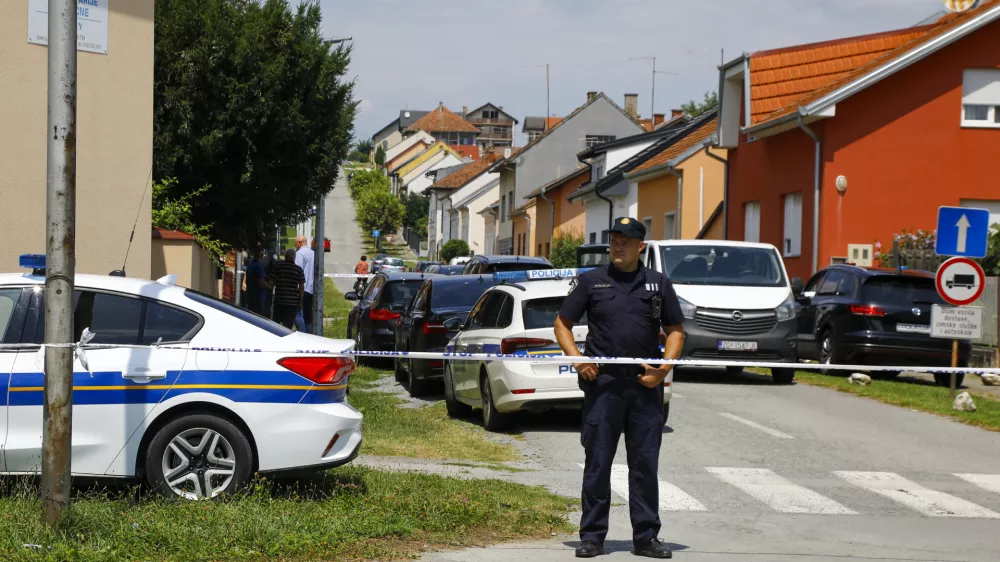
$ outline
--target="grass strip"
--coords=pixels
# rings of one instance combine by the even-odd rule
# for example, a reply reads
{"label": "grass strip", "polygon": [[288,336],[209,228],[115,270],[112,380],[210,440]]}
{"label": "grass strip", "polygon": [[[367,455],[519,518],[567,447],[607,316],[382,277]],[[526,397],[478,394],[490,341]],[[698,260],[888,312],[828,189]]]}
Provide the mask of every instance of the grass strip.
{"label": "grass strip", "polygon": [[571,529],[564,516],[576,502],[541,489],[494,480],[463,480],[423,474],[387,472],[360,467],[342,467],[306,480],[258,480],[250,489],[227,500],[196,502],[166,500],[125,491],[79,491],[64,524],[49,530],[41,522],[37,487],[20,485],[0,497],[0,559],[59,561],[148,560],[167,561],[333,561],[401,558],[429,548],[466,546],[545,537]]}

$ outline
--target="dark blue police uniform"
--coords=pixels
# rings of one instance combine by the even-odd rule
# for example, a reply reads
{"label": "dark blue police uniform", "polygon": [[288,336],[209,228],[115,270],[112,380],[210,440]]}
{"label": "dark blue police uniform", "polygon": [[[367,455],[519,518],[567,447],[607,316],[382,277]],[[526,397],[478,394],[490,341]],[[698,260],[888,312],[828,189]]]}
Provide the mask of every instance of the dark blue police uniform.
{"label": "dark blue police uniform", "polygon": [[[585,395],[581,441],[586,453],[582,497],[581,540],[603,545],[607,533],[611,494],[610,479],[613,461],[620,437],[624,430],[629,472],[629,499],[634,545],[644,544],[656,538],[660,529],[657,467],[663,427],[663,387],[646,388],[636,378],[645,371],[641,365],[601,365],[595,381],[579,380]],[[648,358],[663,358],[659,343],[661,327],[683,325],[683,317],[678,300],[669,279],[662,273],[645,268],[641,263],[635,272],[620,272],[610,263],[582,274],[560,309],[559,316],[576,323],[586,311],[589,330],[586,342],[586,355]],[[619,219],[615,222],[638,223],[633,219]]]}

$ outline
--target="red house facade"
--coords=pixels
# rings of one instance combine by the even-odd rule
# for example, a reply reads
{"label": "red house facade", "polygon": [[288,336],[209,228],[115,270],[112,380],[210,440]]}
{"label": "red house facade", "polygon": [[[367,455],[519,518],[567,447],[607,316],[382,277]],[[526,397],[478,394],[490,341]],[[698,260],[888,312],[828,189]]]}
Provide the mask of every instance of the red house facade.
{"label": "red house facade", "polygon": [[790,276],[805,278],[836,260],[863,264],[874,257],[876,240],[891,246],[893,234],[905,229],[934,230],[939,205],[987,207],[1000,224],[1000,0],[991,0],[966,13],[946,16],[932,25],[746,55],[720,68],[721,110],[718,145],[729,149],[727,200],[727,238],[772,243],[781,250]]}

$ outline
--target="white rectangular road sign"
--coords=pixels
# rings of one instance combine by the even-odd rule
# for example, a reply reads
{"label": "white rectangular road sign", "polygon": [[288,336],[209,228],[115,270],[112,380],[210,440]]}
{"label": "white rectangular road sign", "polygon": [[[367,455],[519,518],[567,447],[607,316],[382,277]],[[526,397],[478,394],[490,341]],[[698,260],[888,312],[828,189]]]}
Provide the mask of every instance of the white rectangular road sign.
{"label": "white rectangular road sign", "polygon": [[982,336],[982,307],[947,307],[933,304],[931,316],[931,336],[938,338],[973,340],[979,340]]}

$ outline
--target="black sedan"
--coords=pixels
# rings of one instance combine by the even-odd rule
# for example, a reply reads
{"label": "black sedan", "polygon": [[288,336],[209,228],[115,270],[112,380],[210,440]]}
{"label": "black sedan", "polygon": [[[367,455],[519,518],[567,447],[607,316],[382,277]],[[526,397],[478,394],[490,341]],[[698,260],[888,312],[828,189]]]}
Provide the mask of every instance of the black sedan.
{"label": "black sedan", "polygon": [[355,339],[356,349],[370,351],[384,351],[393,349],[395,323],[417,292],[423,280],[423,275],[414,273],[404,273],[388,270],[375,275],[369,282],[362,296],[352,291],[345,295],[346,300],[359,301],[351,311],[348,318],[347,337]]}
{"label": "black sedan", "polygon": [[[399,319],[395,331],[395,350],[403,351],[442,352],[458,330],[481,295],[496,283],[491,276],[469,275],[451,276],[428,276],[419,289],[412,302]],[[396,358],[395,373],[398,381],[408,383],[408,390],[413,397],[427,394],[432,379],[440,379],[443,375],[444,364],[442,360],[401,359]]]}
{"label": "black sedan", "polygon": [[463,274],[489,274],[499,272],[535,270],[544,270],[553,269],[552,264],[545,257],[501,255],[479,255],[473,257],[464,265]]}
{"label": "black sedan", "polygon": [[[930,337],[931,305],[946,305],[935,289],[934,274],[925,271],[866,268],[848,265],[834,265],[818,272],[807,283],[797,299],[798,352],[799,358],[816,360],[824,364],[841,364],[911,366],[917,371],[922,367],[945,367],[951,364],[952,340]],[[959,345],[959,366],[968,366],[971,350],[971,342],[961,341]],[[948,386],[950,375],[935,374],[936,384]],[[899,372],[878,372],[883,376],[896,376]],[[964,377],[960,373],[956,378],[959,385]]]}
{"label": "black sedan", "polygon": [[462,274],[464,266],[462,265],[431,265],[424,271],[429,274],[444,275],[457,275]]}

